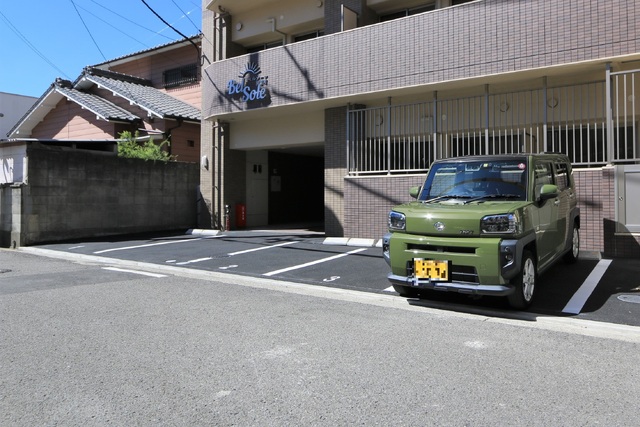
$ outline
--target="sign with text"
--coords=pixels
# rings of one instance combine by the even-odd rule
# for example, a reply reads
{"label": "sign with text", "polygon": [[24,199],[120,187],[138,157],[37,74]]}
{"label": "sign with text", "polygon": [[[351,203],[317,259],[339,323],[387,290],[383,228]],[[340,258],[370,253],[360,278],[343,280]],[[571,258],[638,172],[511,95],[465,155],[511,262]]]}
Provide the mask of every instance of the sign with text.
{"label": "sign with text", "polygon": [[227,84],[227,95],[231,98],[247,104],[247,108],[256,108],[268,105],[272,102],[268,88],[268,77],[261,75],[260,67],[255,63],[249,63],[243,71],[239,75],[239,80],[229,80]]}

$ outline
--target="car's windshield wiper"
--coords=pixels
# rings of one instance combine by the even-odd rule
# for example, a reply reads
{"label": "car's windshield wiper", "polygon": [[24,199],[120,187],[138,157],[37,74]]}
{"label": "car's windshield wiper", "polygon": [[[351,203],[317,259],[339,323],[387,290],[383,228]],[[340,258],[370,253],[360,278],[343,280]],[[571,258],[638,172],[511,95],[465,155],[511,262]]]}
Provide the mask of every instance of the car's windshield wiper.
{"label": "car's windshield wiper", "polygon": [[521,196],[514,194],[488,194],[490,195],[485,195],[472,198],[471,199],[464,202],[465,204],[485,199],[507,199],[520,198]]}
{"label": "car's windshield wiper", "polygon": [[443,199],[450,199],[452,198],[467,199],[473,196],[465,195],[460,195],[446,194],[448,195],[443,195],[427,200],[421,201],[424,203],[429,203],[436,202]]}

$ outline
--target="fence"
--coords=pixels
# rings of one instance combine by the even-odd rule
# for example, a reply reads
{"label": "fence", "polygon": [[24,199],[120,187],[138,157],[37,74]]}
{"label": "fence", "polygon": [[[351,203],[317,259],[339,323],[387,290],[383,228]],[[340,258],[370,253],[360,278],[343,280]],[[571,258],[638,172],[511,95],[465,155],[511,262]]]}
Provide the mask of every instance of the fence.
{"label": "fence", "polygon": [[[458,156],[530,152],[562,152],[568,155],[576,166],[591,167],[614,163],[633,163],[639,161],[635,100],[637,72],[614,73],[605,81],[500,94],[490,94],[454,99],[436,99],[420,103],[369,108],[352,109],[348,111],[347,150],[349,175],[374,175],[424,172],[435,159]],[[610,101],[611,117],[607,117],[607,106]]]}

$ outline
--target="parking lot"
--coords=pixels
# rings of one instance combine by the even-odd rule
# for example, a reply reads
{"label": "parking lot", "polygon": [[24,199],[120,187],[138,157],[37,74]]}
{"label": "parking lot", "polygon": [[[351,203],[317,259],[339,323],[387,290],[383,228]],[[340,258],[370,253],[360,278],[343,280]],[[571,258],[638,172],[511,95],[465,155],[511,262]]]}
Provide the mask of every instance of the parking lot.
{"label": "parking lot", "polygon": [[[118,260],[141,263],[159,266],[169,265],[178,267],[284,280],[312,285],[396,295],[386,278],[388,268],[375,241],[328,239],[321,233],[304,230],[252,230],[221,233],[195,231],[187,233],[103,239],[42,245],[27,250],[47,249],[70,256],[109,258],[116,265]],[[545,315],[566,316],[630,325],[640,326],[640,265],[629,259],[602,260],[593,258],[582,258],[574,265],[558,264],[540,277],[534,302],[529,311]],[[446,310],[478,312],[498,315],[511,312],[503,298],[474,298],[457,294],[432,292],[420,303]]]}

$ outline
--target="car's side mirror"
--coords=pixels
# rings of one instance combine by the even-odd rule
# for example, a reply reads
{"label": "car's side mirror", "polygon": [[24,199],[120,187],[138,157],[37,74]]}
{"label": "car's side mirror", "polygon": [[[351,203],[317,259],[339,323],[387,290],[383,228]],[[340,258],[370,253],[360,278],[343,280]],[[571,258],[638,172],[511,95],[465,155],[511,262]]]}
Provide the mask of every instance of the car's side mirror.
{"label": "car's side mirror", "polygon": [[558,189],[557,185],[550,184],[546,184],[541,187],[540,194],[540,200],[542,201],[554,198],[558,196]]}
{"label": "car's side mirror", "polygon": [[409,191],[409,194],[412,198],[417,199],[421,191],[421,186],[414,186],[416,187],[411,187]]}

